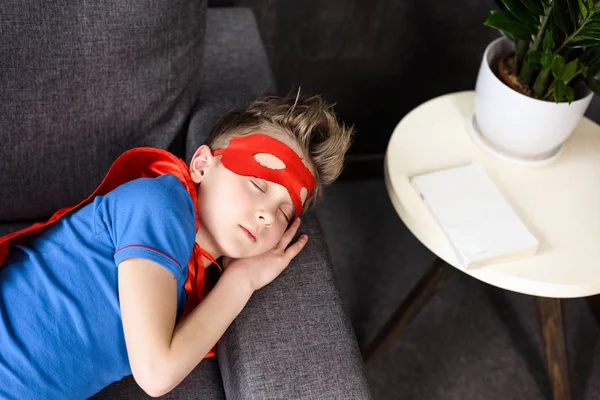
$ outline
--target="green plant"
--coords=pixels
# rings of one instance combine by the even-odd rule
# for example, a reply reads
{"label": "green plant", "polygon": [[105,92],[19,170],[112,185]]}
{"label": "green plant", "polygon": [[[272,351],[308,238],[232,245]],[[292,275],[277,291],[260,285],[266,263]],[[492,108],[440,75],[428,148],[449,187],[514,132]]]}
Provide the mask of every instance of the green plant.
{"label": "green plant", "polygon": [[566,100],[570,103],[574,100],[574,85],[579,81],[584,80],[589,88],[596,94],[600,94],[600,8],[597,4],[597,0],[496,0],[499,9],[491,11],[484,24],[497,29],[515,44],[515,52],[510,62],[513,79],[518,79],[519,84],[526,88],[529,94],[538,99],[547,100],[553,99],[557,103]]}

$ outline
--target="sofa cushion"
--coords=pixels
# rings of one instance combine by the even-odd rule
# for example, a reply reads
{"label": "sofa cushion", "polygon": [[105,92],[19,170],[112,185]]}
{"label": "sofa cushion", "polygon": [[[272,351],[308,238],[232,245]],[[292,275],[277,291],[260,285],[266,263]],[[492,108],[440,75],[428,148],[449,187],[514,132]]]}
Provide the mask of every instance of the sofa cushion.
{"label": "sofa cushion", "polygon": [[37,222],[42,222],[40,221],[19,221],[17,222],[4,222],[0,223],[0,237],[4,236],[17,231],[28,227],[32,225]]}
{"label": "sofa cushion", "polygon": [[200,89],[197,77],[200,71],[205,24],[206,0],[135,0],[123,2],[106,1],[78,2],[27,0],[3,0],[0,5],[0,91],[2,98],[0,105],[0,185],[3,194],[0,198],[0,220],[30,219],[45,218],[58,208],[77,203],[93,191],[117,156],[129,148],[140,146],[168,148],[181,134]]}

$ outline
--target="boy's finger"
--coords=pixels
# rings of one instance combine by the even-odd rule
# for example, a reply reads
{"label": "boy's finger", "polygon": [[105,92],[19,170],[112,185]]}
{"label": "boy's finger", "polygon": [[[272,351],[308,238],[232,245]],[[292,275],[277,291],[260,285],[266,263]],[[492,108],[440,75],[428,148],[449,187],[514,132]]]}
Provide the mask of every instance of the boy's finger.
{"label": "boy's finger", "polygon": [[307,235],[301,235],[299,239],[292,245],[288,247],[284,253],[288,260],[290,261],[295,257],[296,257],[306,244],[308,240],[308,239]]}
{"label": "boy's finger", "polygon": [[292,224],[284,233],[277,246],[278,247],[284,250],[289,244],[292,240],[296,233],[300,225],[300,218],[296,218],[296,219]]}

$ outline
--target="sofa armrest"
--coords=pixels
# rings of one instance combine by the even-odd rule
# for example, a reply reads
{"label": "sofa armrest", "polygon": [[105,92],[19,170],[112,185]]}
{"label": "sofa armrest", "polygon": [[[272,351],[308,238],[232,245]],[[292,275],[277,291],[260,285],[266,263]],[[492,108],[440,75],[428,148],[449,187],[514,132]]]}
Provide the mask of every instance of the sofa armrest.
{"label": "sofa armrest", "polygon": [[325,240],[315,214],[311,213],[303,217],[301,232],[309,235],[309,243],[278,278],[254,294],[247,305],[217,344],[217,353],[226,395],[229,400],[246,399],[370,399],[371,395],[358,345],[335,283]]}

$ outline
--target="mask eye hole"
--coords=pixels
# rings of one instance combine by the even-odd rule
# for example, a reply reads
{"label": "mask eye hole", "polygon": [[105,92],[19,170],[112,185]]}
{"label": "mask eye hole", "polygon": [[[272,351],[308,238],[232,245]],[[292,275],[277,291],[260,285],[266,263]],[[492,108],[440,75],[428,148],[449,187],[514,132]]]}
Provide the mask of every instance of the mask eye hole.
{"label": "mask eye hole", "polygon": [[258,164],[267,168],[275,170],[282,170],[286,168],[285,163],[280,159],[274,155],[266,153],[256,153],[253,157]]}

